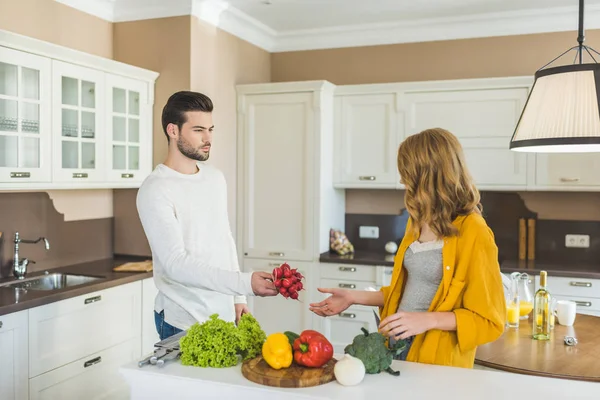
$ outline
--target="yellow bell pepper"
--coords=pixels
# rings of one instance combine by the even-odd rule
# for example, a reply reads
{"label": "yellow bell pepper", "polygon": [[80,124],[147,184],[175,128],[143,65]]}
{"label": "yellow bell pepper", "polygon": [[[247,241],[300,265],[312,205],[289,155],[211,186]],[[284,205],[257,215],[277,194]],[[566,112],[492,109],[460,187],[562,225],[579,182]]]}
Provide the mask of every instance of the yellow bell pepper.
{"label": "yellow bell pepper", "polygon": [[293,355],[292,348],[286,335],[282,333],[275,333],[268,336],[265,342],[263,343],[262,352],[263,359],[267,362],[268,365],[275,369],[286,368],[290,366],[293,360]]}

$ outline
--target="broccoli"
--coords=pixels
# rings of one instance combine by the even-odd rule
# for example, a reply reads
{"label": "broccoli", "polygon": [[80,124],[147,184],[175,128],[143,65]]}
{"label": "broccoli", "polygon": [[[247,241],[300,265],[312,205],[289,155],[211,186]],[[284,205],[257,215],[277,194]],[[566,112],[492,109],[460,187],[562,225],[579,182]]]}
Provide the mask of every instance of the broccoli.
{"label": "broccoli", "polygon": [[369,333],[364,327],[360,329],[365,333],[356,336],[353,340],[353,342],[345,347],[344,352],[352,356],[359,358],[364,364],[366,373],[371,374],[376,374],[385,371],[395,376],[399,376],[401,372],[392,370],[391,366],[394,356],[399,354],[408,346],[404,340],[398,340],[391,350],[385,345],[386,339],[380,332]]}

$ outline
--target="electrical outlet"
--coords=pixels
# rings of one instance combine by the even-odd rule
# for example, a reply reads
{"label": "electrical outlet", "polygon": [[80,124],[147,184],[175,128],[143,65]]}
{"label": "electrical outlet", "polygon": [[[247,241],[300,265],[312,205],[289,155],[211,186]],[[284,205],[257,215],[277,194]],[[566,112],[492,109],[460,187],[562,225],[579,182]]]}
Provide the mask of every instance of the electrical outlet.
{"label": "electrical outlet", "polygon": [[379,227],[375,226],[360,226],[359,229],[359,237],[361,238],[374,239],[378,239],[379,237]]}
{"label": "electrical outlet", "polygon": [[587,235],[567,234],[565,237],[565,246],[569,248],[589,248],[590,246],[590,237],[591,236]]}

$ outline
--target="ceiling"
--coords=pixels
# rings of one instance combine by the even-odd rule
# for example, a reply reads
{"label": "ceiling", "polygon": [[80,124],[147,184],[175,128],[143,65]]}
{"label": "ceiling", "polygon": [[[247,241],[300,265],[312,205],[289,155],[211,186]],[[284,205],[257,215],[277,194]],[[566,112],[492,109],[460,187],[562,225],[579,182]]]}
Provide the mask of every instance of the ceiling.
{"label": "ceiling", "polygon": [[[398,43],[563,31],[577,31],[577,0],[226,0],[55,0],[113,22],[127,21],[181,15],[194,15],[271,52]],[[585,29],[600,29],[600,0],[586,0]]]}

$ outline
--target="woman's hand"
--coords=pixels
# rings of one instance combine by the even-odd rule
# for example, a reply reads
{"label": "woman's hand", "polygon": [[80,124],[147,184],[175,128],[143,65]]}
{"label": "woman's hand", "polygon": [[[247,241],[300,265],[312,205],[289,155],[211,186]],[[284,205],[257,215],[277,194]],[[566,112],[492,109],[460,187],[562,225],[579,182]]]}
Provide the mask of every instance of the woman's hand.
{"label": "woman's hand", "polygon": [[331,295],[326,299],[317,303],[311,303],[309,309],[316,314],[324,317],[338,314],[345,310],[353,304],[353,293],[351,289],[344,289],[330,288],[332,289],[317,288],[322,293],[330,293]]}
{"label": "woman's hand", "polygon": [[382,320],[379,326],[380,333],[386,336],[394,338],[398,340],[402,340],[422,333],[435,328],[437,322],[435,313],[427,312],[405,312],[401,311],[389,316]]}

